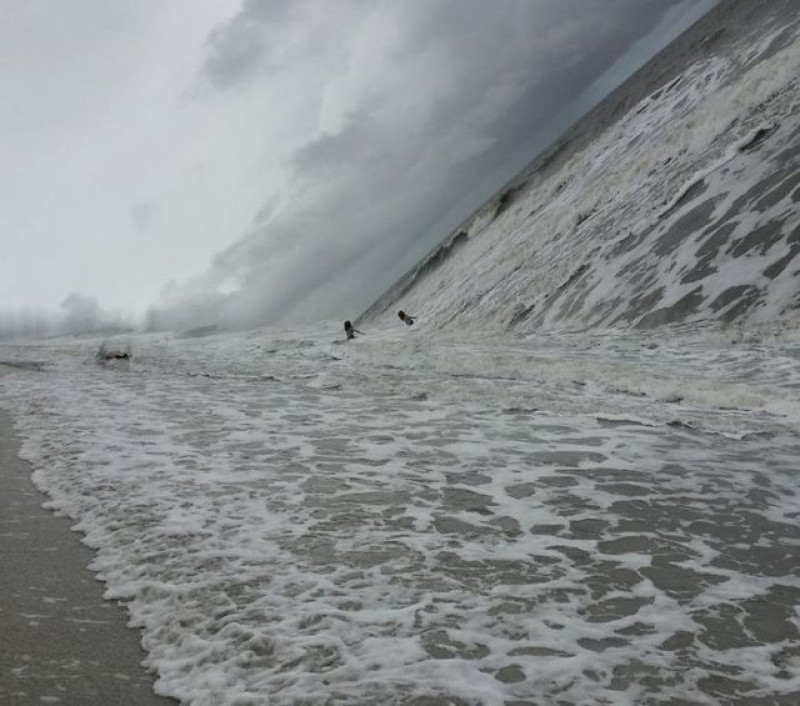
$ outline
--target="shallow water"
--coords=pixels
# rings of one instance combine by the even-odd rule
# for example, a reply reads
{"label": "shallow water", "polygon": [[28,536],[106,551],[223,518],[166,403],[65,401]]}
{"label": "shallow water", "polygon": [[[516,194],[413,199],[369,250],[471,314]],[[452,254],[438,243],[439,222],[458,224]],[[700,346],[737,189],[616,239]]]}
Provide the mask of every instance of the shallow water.
{"label": "shallow water", "polygon": [[132,337],[133,361],[98,365],[91,359],[98,341],[59,341],[0,349],[0,359],[42,361],[42,369],[4,377],[0,399],[13,413],[38,482],[98,552],[93,567],[108,585],[107,597],[125,601],[159,675],[157,690],[193,704],[793,704],[800,695],[798,468],[798,343],[785,338],[739,339],[698,329],[657,336],[634,333],[550,334],[524,339],[436,334],[421,321],[415,328],[375,327],[355,342],[338,346],[317,328],[194,337],[143,335]]}

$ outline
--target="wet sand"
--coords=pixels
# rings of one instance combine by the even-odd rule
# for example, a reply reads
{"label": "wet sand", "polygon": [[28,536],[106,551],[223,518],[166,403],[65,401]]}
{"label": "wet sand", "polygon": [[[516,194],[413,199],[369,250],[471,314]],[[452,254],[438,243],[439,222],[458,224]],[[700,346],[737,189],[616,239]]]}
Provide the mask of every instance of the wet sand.
{"label": "wet sand", "polygon": [[[121,607],[103,599],[104,587],[87,567],[94,555],[70,529],[71,521],[42,508],[46,498],[32,483],[30,465],[17,456],[19,444],[7,412],[0,410],[0,568],[0,702],[5,706],[27,706],[31,704],[60,704],[88,706],[130,705],[143,706],[167,706],[176,702],[153,693],[154,676],[148,673],[142,664],[145,654],[141,647],[138,632],[127,627],[127,614]],[[0,364],[0,377],[12,370]]]}

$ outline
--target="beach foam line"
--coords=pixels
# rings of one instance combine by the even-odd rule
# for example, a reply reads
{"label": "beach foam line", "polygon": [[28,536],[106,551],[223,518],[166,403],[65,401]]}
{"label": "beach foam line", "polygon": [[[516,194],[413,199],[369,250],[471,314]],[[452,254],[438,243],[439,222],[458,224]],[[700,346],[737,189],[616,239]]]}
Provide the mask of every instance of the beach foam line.
{"label": "beach foam line", "polygon": [[[176,702],[156,695],[153,690],[154,679],[141,664],[145,656],[137,632],[126,627],[127,615],[116,605],[103,599],[103,586],[86,567],[94,555],[70,530],[70,521],[42,508],[45,497],[32,483],[30,465],[18,457],[19,444],[7,413],[0,408],[0,566],[4,567],[0,573],[0,702],[6,706],[21,706],[34,703],[77,704],[84,706],[105,706],[116,703],[135,703],[142,706],[167,706]],[[0,377],[15,369],[0,364]]]}

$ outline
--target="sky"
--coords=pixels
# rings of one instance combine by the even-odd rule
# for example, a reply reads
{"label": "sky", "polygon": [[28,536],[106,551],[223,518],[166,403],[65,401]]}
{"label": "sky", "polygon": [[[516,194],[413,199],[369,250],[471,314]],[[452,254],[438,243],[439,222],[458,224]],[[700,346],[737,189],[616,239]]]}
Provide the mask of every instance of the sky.
{"label": "sky", "polygon": [[354,318],[585,110],[715,4],[715,0],[170,0],[25,0],[0,0],[0,317],[48,310],[74,322],[106,316],[140,317],[154,306],[161,322],[178,328],[219,322],[252,326],[282,319]]}

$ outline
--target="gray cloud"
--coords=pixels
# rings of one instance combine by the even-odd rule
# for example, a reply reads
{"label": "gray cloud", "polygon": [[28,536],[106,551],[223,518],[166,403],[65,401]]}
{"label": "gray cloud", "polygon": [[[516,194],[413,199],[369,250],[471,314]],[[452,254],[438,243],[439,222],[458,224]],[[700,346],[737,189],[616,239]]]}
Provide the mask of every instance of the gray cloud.
{"label": "gray cloud", "polygon": [[139,233],[146,233],[150,228],[158,206],[151,202],[140,202],[131,206],[130,213],[136,229]]}
{"label": "gray cloud", "polygon": [[[302,3],[261,15],[265,4],[247,1],[240,14],[212,34],[209,59],[203,68],[221,89],[253,77],[254,70],[276,58],[270,43],[277,33],[304,34],[305,51],[324,57],[327,45],[351,48],[347,60],[332,66],[326,83],[328,126],[296,148],[290,166],[291,195],[285,208],[275,209],[272,196],[252,231],[217,256],[206,274],[172,290],[162,314],[178,321],[185,312],[188,324],[200,324],[196,313],[240,324],[257,324],[288,316],[348,318],[365,306],[424,251],[447,234],[444,214],[473,207],[531,159],[545,135],[567,127],[552,123],[555,117],[666,14],[680,0],[540,0],[512,0],[499,4],[476,0],[422,0],[399,3],[338,3],[333,13],[321,18]],[[317,31],[322,24],[330,30],[325,37]],[[221,291],[225,283],[236,282],[232,290]]]}
{"label": "gray cloud", "polygon": [[368,9],[370,4],[365,0],[354,0],[338,3],[320,3],[315,0],[244,0],[239,12],[212,31],[207,41],[208,55],[202,68],[202,75],[208,78],[219,89],[226,90],[246,84],[263,72],[277,72],[300,56],[313,54],[317,45],[326,41],[327,36],[340,36],[339,25],[346,26],[352,17],[358,16],[362,5]]}
{"label": "gray cloud", "polygon": [[286,19],[289,12],[290,2],[286,0],[276,0],[269,2],[260,2],[256,0],[245,0],[240,12],[224,24],[213,31],[208,40],[209,54],[204,67],[205,72],[216,86],[223,89],[233,87],[247,78],[269,62],[272,31],[280,27],[280,23]]}

